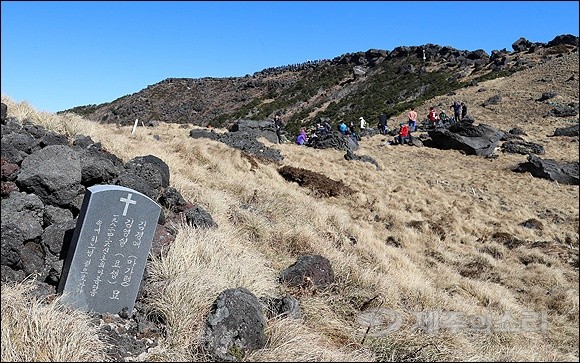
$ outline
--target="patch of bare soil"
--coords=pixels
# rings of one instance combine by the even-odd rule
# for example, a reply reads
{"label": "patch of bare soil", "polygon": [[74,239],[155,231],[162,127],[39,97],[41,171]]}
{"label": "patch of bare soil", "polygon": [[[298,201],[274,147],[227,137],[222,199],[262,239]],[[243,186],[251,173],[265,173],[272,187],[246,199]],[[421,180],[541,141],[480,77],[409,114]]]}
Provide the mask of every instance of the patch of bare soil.
{"label": "patch of bare soil", "polygon": [[314,191],[317,196],[327,197],[346,196],[354,194],[355,191],[340,181],[336,181],[329,178],[322,174],[300,168],[289,166],[284,166],[278,170],[281,176],[286,180],[290,182],[295,182],[302,187],[306,187]]}

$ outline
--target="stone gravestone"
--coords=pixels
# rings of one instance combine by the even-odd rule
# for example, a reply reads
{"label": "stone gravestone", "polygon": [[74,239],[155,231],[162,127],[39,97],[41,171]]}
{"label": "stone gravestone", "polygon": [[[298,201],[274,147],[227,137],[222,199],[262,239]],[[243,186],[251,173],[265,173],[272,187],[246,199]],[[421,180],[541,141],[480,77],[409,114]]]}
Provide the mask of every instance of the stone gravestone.
{"label": "stone gravestone", "polygon": [[67,255],[64,262],[58,289],[62,294],[61,301],[67,305],[80,310],[116,314],[127,308],[127,312],[131,314],[139,290],[161,209],[159,205],[147,196],[129,188],[113,185],[95,185],[87,189]]}

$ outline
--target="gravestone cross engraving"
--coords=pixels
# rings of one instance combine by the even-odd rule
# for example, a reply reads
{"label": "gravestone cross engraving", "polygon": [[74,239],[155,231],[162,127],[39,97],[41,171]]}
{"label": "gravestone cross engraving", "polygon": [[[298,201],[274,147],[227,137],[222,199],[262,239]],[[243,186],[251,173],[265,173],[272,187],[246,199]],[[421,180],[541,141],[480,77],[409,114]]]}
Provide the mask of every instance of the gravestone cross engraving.
{"label": "gravestone cross engraving", "polygon": [[138,293],[160,213],[161,207],[154,201],[145,195],[129,188],[115,185],[97,185],[87,188],[67,255],[63,265],[58,291],[62,294],[61,301],[74,308],[89,312],[117,314],[125,308],[131,314]]}

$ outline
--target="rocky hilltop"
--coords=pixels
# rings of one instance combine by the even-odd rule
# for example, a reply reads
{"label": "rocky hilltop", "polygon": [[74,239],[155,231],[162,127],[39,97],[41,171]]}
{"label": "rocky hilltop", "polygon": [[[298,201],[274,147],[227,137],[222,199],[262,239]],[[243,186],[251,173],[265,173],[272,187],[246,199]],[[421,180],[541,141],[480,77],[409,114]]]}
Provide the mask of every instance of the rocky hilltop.
{"label": "rocky hilltop", "polygon": [[279,111],[291,130],[324,119],[334,125],[343,120],[356,120],[361,114],[373,121],[383,111],[390,117],[409,107],[430,99],[482,81],[508,75],[578,50],[578,36],[561,35],[546,43],[532,42],[522,37],[512,44],[512,50],[493,50],[491,56],[482,50],[469,51],[431,44],[420,46],[400,46],[391,51],[375,49],[342,55],[335,58],[270,68],[242,77],[220,78],[169,78],[135,93],[124,96],[108,103],[75,107],[61,112],[74,112],[97,122],[131,126],[137,119],[145,123],[163,122],[205,126],[228,127],[240,119],[266,120]]}

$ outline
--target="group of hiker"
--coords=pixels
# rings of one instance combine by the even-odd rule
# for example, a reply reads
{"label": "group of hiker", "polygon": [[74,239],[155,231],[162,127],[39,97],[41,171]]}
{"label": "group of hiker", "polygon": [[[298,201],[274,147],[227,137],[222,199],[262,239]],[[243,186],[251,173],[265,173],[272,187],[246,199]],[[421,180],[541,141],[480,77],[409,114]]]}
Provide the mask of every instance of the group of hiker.
{"label": "group of hiker", "polygon": [[[394,140],[387,144],[409,144],[411,137],[411,133],[417,131],[418,114],[414,107],[411,107],[407,115],[407,123],[400,122],[398,130],[390,130],[388,126],[388,116],[383,112],[379,115],[377,127],[381,135],[385,135],[389,134],[395,136]],[[452,124],[461,120],[467,116],[467,105],[463,102],[454,101],[450,108],[453,113],[453,117],[448,117],[444,110],[437,111],[436,106],[431,106],[423,124],[427,129],[432,128],[441,127]],[[301,145],[308,144],[311,139],[330,133],[333,129],[327,121],[323,123],[318,123],[309,136],[305,129],[301,129],[299,133],[294,140],[296,144]],[[343,120],[338,126],[338,130],[341,134],[349,136],[356,140],[360,140],[360,137],[356,130],[355,122],[351,121],[348,125]],[[278,144],[282,142],[281,130],[283,125],[279,114],[276,114],[274,120],[276,133],[278,140]],[[368,128],[367,122],[362,115],[359,119],[359,129],[362,131]]]}
{"label": "group of hiker", "polygon": [[430,110],[428,116],[428,120],[435,126],[440,123],[452,123],[457,122],[463,119],[467,114],[467,105],[463,102],[459,103],[458,101],[454,101],[450,108],[453,112],[453,117],[450,119],[442,109],[438,114],[434,106],[430,107]]}
{"label": "group of hiker", "polygon": [[[449,118],[443,109],[439,113],[434,105],[430,107],[426,120],[426,128],[432,128],[441,127],[458,122],[467,116],[467,105],[463,102],[454,101],[450,107],[453,111],[453,117]],[[397,136],[394,141],[394,143],[403,144],[408,143],[410,139],[411,133],[417,131],[417,119],[418,115],[413,106],[407,114],[408,117],[407,124],[400,123]],[[379,127],[381,127],[382,121],[380,116],[379,119]]]}
{"label": "group of hiker", "polygon": [[454,116],[450,119],[442,109],[438,114],[434,106],[430,107],[429,113],[427,118],[430,123],[434,126],[444,125],[448,123],[453,123],[458,122],[467,116],[467,105],[463,102],[454,101],[450,107],[451,108]]}
{"label": "group of hiker", "polygon": [[[306,131],[306,129],[301,129],[298,135],[296,136],[295,141],[296,144],[301,145],[307,144],[311,142],[320,136],[322,136],[332,132],[332,126],[327,122],[322,123],[318,123],[315,129],[311,130],[310,136]],[[281,134],[282,123],[279,115],[275,115],[275,126],[276,130],[277,140],[279,144],[283,142],[283,138]],[[346,124],[339,125],[339,131],[342,126],[343,129],[350,130],[346,125]],[[350,131],[345,131],[346,134]]]}

